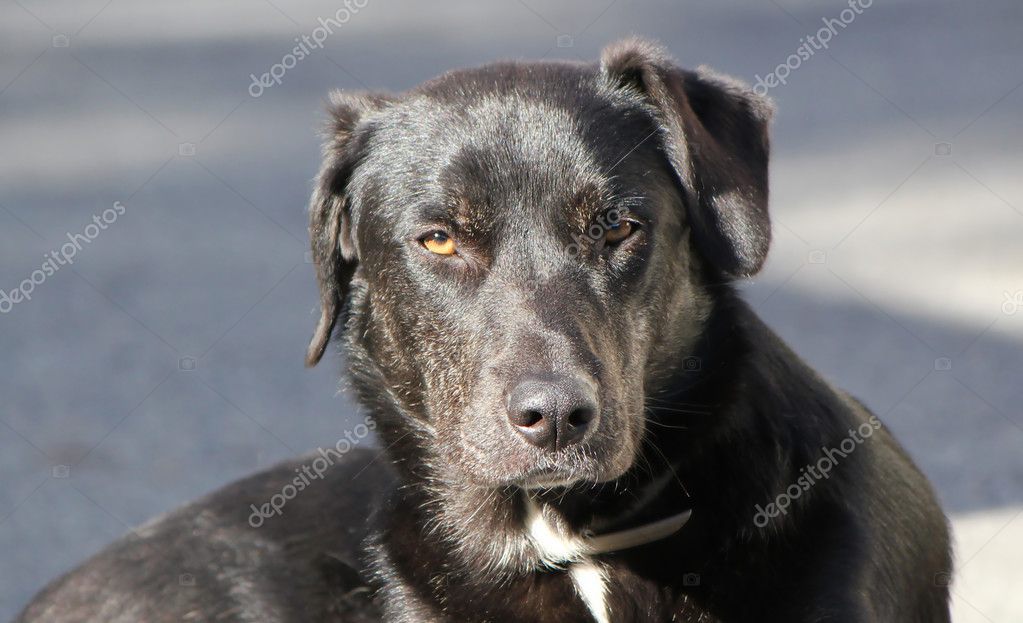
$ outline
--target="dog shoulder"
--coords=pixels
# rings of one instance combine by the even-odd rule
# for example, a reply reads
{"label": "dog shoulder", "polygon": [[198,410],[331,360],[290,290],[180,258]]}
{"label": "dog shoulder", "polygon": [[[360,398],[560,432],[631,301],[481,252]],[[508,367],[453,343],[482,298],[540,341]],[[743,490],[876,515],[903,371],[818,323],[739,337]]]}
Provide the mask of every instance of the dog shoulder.
{"label": "dog shoulder", "polygon": [[206,620],[324,620],[323,614],[345,612],[345,621],[372,611],[359,553],[366,520],[379,492],[389,487],[391,475],[386,463],[375,451],[353,450],[343,455],[328,455],[329,465],[322,452],[289,461],[229,485],[193,503],[152,520],[118,540],[78,568],[51,583],[22,613],[15,623],[99,622]]}
{"label": "dog shoulder", "polygon": [[[846,593],[849,586],[856,586],[864,594],[874,595],[872,607],[886,620],[903,620],[911,610],[933,613],[929,620],[944,620],[948,589],[934,579],[951,575],[949,528],[934,491],[913,459],[870,407],[834,385],[804,362],[745,305],[741,306],[734,317],[748,343],[751,360],[742,384],[754,396],[761,415],[773,422],[772,434],[787,437],[786,446],[790,452],[788,467],[817,469],[827,484],[813,489],[816,513],[824,513],[846,528],[835,533],[839,551],[853,551],[866,562],[849,583],[832,582],[829,590]],[[893,580],[885,570],[915,568],[915,572]],[[837,579],[849,568],[835,568],[829,573]],[[803,525],[800,529],[805,536],[819,527]],[[848,561],[836,556],[836,565],[848,567]]]}

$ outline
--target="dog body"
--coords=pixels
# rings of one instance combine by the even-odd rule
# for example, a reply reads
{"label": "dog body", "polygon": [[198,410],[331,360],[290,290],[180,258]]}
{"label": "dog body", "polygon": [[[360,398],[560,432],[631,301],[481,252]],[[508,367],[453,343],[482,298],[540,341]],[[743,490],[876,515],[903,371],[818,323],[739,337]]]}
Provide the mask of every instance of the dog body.
{"label": "dog body", "polygon": [[21,621],[239,620],[538,621],[862,621],[947,622],[947,587],[936,580],[951,570],[947,524],[925,478],[873,415],[806,367],[741,301],[729,282],[759,270],[768,250],[767,182],[769,105],[741,85],[706,71],[681,71],[649,43],[630,41],[606,49],[600,64],[508,63],[450,73],[402,95],[338,95],[333,102],[333,125],[311,210],[313,251],[320,286],[322,316],[309,349],[308,363],[319,361],[336,326],[342,326],[353,384],[377,425],[387,458],[355,452],[258,529],[247,524],[251,504],[263,503],[295,470],[290,464],[240,482],[139,531],[52,586],[27,609]]}

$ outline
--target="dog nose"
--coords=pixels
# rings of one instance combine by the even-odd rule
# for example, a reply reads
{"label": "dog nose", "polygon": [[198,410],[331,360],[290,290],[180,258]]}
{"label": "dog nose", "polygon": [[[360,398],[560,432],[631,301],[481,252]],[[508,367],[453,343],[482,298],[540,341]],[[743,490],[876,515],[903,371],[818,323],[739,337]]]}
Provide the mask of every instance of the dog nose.
{"label": "dog nose", "polygon": [[551,451],[560,450],[581,441],[595,422],[598,410],[595,392],[582,380],[563,375],[535,376],[522,379],[508,395],[508,418],[514,429],[530,444]]}

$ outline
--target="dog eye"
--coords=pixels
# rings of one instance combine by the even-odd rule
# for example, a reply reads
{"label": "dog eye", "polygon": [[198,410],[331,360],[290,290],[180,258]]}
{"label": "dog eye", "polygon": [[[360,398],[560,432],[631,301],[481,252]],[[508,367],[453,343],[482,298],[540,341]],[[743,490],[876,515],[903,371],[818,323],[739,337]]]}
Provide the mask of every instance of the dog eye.
{"label": "dog eye", "polygon": [[616,223],[605,232],[605,240],[607,244],[612,245],[619,243],[629,237],[634,232],[635,228],[634,224],[628,221],[623,220]]}
{"label": "dog eye", "polygon": [[435,254],[440,255],[453,255],[456,251],[456,246],[455,242],[449,235],[442,231],[435,231],[422,238],[421,242],[426,249]]}

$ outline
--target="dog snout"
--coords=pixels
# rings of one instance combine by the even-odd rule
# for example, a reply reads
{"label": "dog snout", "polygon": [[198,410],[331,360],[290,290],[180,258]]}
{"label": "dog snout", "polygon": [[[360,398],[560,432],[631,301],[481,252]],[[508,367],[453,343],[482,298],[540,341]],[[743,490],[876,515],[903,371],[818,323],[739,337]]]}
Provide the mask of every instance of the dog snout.
{"label": "dog snout", "polygon": [[519,380],[508,393],[507,412],[512,428],[530,444],[549,451],[558,451],[580,442],[586,437],[586,433],[595,426],[598,415],[599,407],[595,390],[581,377],[555,374],[527,376]]}

